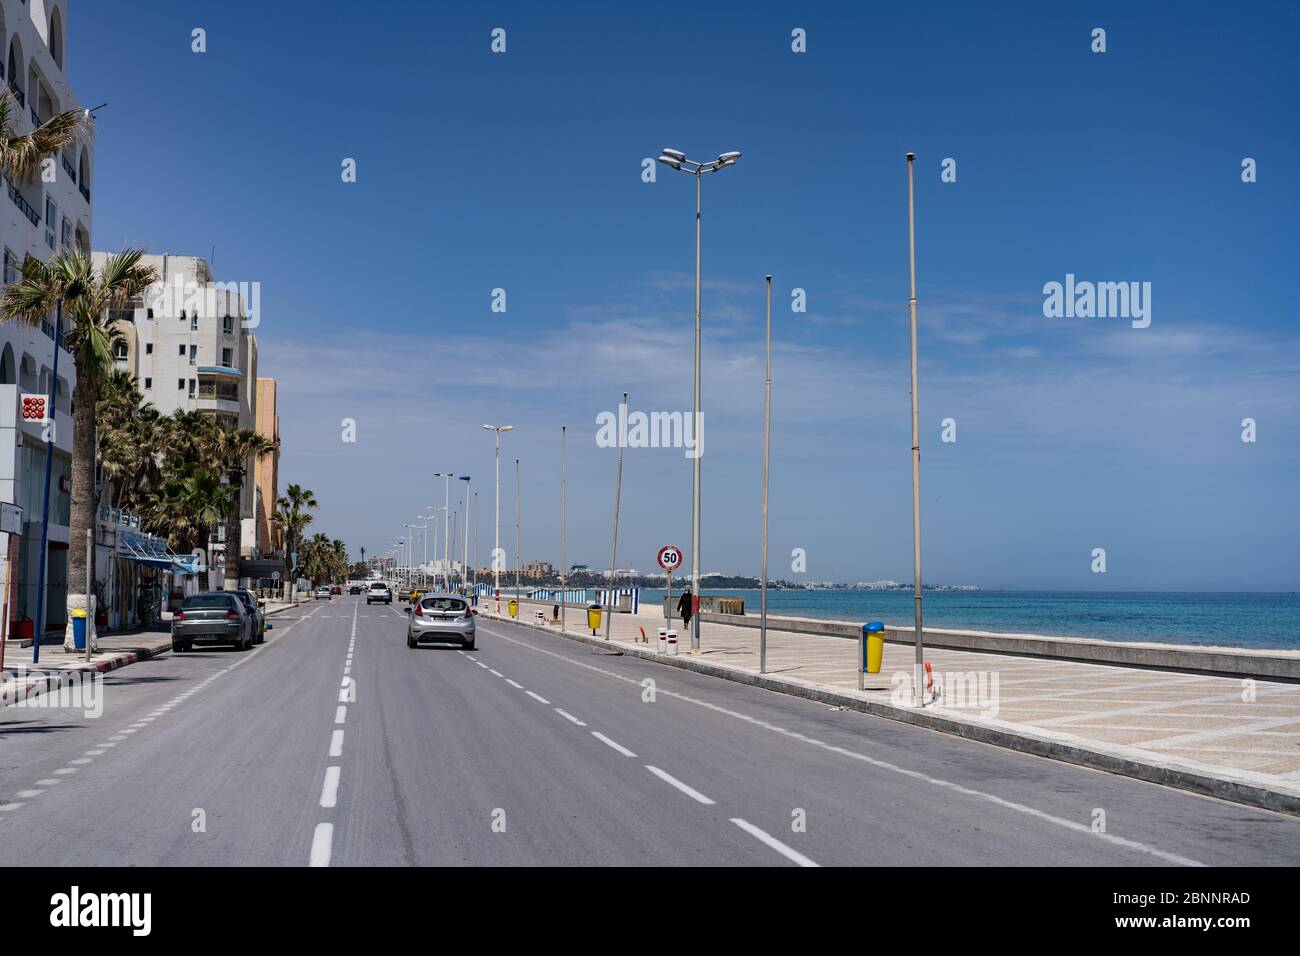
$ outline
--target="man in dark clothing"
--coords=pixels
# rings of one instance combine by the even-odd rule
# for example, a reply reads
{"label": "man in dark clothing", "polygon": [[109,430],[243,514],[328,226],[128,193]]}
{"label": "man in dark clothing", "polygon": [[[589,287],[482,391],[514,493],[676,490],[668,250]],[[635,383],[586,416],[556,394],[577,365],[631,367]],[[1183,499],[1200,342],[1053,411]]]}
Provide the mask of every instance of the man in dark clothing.
{"label": "man in dark clothing", "polygon": [[682,618],[684,627],[689,627],[694,605],[692,593],[687,587],[680,596],[677,607],[679,614]]}

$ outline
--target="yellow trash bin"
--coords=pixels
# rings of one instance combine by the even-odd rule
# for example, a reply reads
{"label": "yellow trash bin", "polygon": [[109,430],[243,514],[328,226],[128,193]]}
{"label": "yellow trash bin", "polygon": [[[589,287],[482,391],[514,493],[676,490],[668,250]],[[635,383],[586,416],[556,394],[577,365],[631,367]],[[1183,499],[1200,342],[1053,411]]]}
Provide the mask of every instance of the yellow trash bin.
{"label": "yellow trash bin", "polygon": [[871,622],[864,626],[863,631],[866,644],[865,663],[865,669],[867,673],[877,674],[881,672],[884,644],[884,626],[882,622]]}
{"label": "yellow trash bin", "polygon": [[508,602],[508,613],[511,618],[516,618],[518,611],[518,601],[512,598]]}
{"label": "yellow trash bin", "polygon": [[587,606],[587,614],[588,626],[591,630],[594,637],[601,627],[602,617],[602,607],[597,603],[592,603]]}

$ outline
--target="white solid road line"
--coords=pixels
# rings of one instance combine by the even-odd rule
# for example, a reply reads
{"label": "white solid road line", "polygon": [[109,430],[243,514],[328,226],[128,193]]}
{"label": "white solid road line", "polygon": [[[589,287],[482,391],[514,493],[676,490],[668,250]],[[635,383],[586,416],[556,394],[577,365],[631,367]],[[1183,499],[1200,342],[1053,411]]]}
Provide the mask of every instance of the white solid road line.
{"label": "white solid road line", "polygon": [[536,693],[531,691],[524,692],[529,696],[543,704],[549,705],[549,701]]}
{"label": "white solid road line", "polygon": [[332,732],[331,742],[329,749],[329,757],[337,757],[341,756],[344,733],[343,729],[337,729]]}
{"label": "white solid road line", "polygon": [[731,822],[783,856],[802,867],[819,867],[819,864],[780,841],[756,826],[741,818],[731,818]]}
{"label": "white solid road line", "polygon": [[[1169,852],[1141,842],[1106,832],[1095,832],[1088,823],[1063,818],[1024,804],[857,752],[708,701],[657,686],[656,694],[699,706],[782,736],[849,759],[923,783],[1022,814],[1078,834],[1087,835],[1112,844],[1148,854],[1176,865],[1200,867],[1206,865],[1193,859]],[[488,631],[496,638],[625,683],[639,685],[639,680],[512,638],[498,632]]]}
{"label": "white solid road line", "polygon": [[579,726],[587,726],[584,722],[571,714],[560,708],[556,707],[555,711],[563,717]]}
{"label": "white solid road line", "polygon": [[323,822],[317,825],[314,832],[310,855],[309,867],[329,867],[332,847],[333,823]]}
{"label": "white solid road line", "polygon": [[699,792],[657,767],[647,764],[645,768],[664,781],[698,802],[705,805],[714,805],[715,801]]}
{"label": "white solid road line", "polygon": [[592,735],[613,749],[625,756],[635,758],[636,754],[599,732],[595,731],[591,731]]}
{"label": "white solid road line", "polygon": [[324,808],[334,808],[337,803],[337,794],[340,778],[341,768],[337,766],[329,766],[326,771],[319,805]]}

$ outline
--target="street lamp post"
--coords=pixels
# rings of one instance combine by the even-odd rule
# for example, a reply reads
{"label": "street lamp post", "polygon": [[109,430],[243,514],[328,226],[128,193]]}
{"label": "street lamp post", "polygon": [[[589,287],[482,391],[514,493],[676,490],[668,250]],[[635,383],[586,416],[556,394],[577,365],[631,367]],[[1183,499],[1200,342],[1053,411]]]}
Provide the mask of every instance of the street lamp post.
{"label": "street lamp post", "polygon": [[[444,544],[443,567],[444,584],[450,590],[450,581],[447,570],[448,546],[450,535],[449,483],[455,473],[448,472],[444,473],[434,473],[433,478],[444,477],[445,484],[444,491]],[[435,556],[437,550],[435,546]]]}
{"label": "street lamp post", "polygon": [[560,528],[561,532],[560,545],[560,617],[561,633],[565,633],[566,581],[566,562],[567,504],[567,426],[562,426],[561,445],[561,513]]}
{"label": "street lamp post", "polygon": [[515,462],[515,499],[516,561],[516,575],[515,598],[517,602],[520,597],[521,551],[520,544],[520,460],[516,457]]}
{"label": "street lamp post", "polygon": [[500,542],[499,538],[500,526],[500,439],[501,433],[512,430],[514,426],[508,425],[499,426],[483,423],[482,428],[495,432],[495,521],[494,548],[492,557],[494,598],[498,603],[497,611],[499,614],[499,600]]}
{"label": "street lamp post", "polygon": [[691,568],[692,591],[697,613],[692,615],[691,648],[694,655],[700,652],[700,640],[698,608],[700,587],[701,513],[701,458],[699,445],[701,433],[701,193],[702,175],[732,167],[742,154],[737,151],[721,153],[714,162],[702,163],[689,160],[682,151],[663,148],[657,162],[676,170],[694,175],[696,179],[696,230],[695,309],[693,416],[693,428],[696,446],[693,462],[693,480]]}
{"label": "street lamp post", "polygon": [[469,594],[469,573],[468,568],[469,546],[469,534],[471,515],[471,506],[470,489],[471,475],[459,476],[459,480],[466,481],[465,500],[464,544],[461,579],[466,593]]}
{"label": "street lamp post", "polygon": [[914,574],[915,636],[915,700],[918,707],[923,706],[924,672],[921,556],[919,413],[917,339],[917,330],[913,166],[915,154],[909,152],[906,156],[908,176],[908,219],[910,292],[909,299],[911,403],[912,439]]}

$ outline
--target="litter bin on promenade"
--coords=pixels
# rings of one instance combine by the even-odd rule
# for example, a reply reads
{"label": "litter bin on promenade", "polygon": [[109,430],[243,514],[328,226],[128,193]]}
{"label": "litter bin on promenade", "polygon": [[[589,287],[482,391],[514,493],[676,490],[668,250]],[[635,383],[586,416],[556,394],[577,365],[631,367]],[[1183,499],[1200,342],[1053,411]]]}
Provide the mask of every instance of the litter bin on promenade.
{"label": "litter bin on promenade", "polygon": [[71,613],[73,632],[74,646],[77,651],[84,651],[86,646],[87,628],[87,612],[83,609],[74,609]]}
{"label": "litter bin on promenade", "polygon": [[508,614],[513,619],[517,617],[518,609],[518,601],[512,597],[508,602]]}
{"label": "litter bin on promenade", "polygon": [[591,630],[593,636],[597,636],[602,620],[602,607],[598,602],[594,602],[586,606],[588,626]]}
{"label": "litter bin on promenade", "polygon": [[883,658],[884,636],[884,626],[882,622],[874,621],[863,626],[863,639],[865,643],[864,660],[866,673],[880,674]]}

